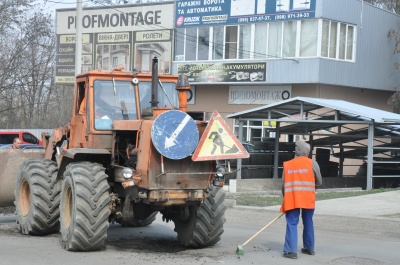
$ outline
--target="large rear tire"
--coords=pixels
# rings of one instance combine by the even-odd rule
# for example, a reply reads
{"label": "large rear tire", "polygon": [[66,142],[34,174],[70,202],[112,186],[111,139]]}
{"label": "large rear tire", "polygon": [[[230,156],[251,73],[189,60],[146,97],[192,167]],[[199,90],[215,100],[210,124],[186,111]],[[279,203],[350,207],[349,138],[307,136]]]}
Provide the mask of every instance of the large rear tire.
{"label": "large rear tire", "polygon": [[18,228],[22,234],[42,236],[55,232],[59,229],[59,211],[61,184],[61,179],[57,178],[58,169],[56,163],[50,160],[38,159],[24,161],[21,166],[17,177],[15,193],[15,202]]}
{"label": "large rear tire", "polygon": [[195,205],[189,206],[189,213],[188,218],[185,220],[178,216],[174,216],[173,220],[175,224],[175,230],[178,235],[178,239],[182,245],[197,248],[211,246],[220,241],[222,233],[224,232],[223,226],[226,220],[225,215],[226,207],[224,203],[225,198],[225,194],[222,188],[211,186],[209,190],[209,195],[201,205]]}
{"label": "large rear tire", "polygon": [[62,241],[62,245],[66,250],[75,251],[90,251],[97,250],[104,247],[107,236],[107,232],[109,224],[108,219],[110,214],[109,205],[110,200],[109,195],[109,186],[104,168],[100,164],[87,162],[76,162],[68,165],[64,174],[64,179],[62,185],[60,211],[60,221]]}

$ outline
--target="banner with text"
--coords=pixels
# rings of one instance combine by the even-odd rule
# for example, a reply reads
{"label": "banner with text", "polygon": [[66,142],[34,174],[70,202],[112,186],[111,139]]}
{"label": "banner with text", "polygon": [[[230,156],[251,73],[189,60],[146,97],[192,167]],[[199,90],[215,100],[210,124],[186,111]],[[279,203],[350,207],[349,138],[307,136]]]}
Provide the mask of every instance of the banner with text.
{"label": "banner with text", "polygon": [[202,26],[207,25],[230,24],[269,22],[287,20],[315,18],[316,0],[254,0],[198,0],[192,1],[184,0],[176,1],[175,10],[175,26],[179,27]]}
{"label": "banner with text", "polygon": [[[159,59],[159,73],[166,74],[170,73],[172,57],[172,40],[173,20],[170,13],[174,10],[174,3],[155,4],[149,5],[119,6],[115,8],[84,8],[81,22],[82,30],[82,40],[81,73],[85,73],[91,70],[111,70],[118,66],[129,72],[133,67],[143,72],[151,72],[151,59],[156,55]],[[75,9],[58,9],[56,15],[57,34],[56,61],[56,70],[55,83],[75,83],[76,40],[75,17],[76,13]]]}
{"label": "banner with text", "polygon": [[251,82],[257,83],[258,82],[266,82],[266,63],[219,63],[217,64],[188,64],[178,65],[178,74],[183,74],[187,75],[188,81],[192,83],[228,83]]}
{"label": "banner with text", "polygon": [[277,102],[291,98],[292,90],[292,86],[229,86],[229,99],[228,104],[259,104],[264,105],[273,103]]}

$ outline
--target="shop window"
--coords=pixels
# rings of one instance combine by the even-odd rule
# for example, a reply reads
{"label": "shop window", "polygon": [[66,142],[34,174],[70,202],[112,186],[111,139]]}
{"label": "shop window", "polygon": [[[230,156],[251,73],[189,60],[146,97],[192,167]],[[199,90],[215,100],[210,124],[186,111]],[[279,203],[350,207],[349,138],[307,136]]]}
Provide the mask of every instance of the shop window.
{"label": "shop window", "polygon": [[228,26],[224,29],[226,30],[225,35],[225,59],[236,59],[237,57],[238,43],[238,26]]}
{"label": "shop window", "polygon": [[251,39],[252,41],[251,34],[251,25],[242,25],[240,26],[239,43],[239,59],[250,59],[251,49]]}
{"label": "shop window", "polygon": [[254,44],[254,59],[261,59],[266,58],[267,39],[268,33],[268,24],[266,23],[259,23],[255,24]]}
{"label": "shop window", "polygon": [[331,58],[336,58],[336,53],[337,35],[337,22],[335,22],[331,21],[330,29],[330,33],[329,50],[328,57]]}
{"label": "shop window", "polygon": [[322,35],[321,52],[321,56],[323,57],[332,58],[336,58],[336,53],[337,33],[337,22],[324,20],[323,23]]}
{"label": "shop window", "polygon": [[315,19],[308,19],[306,20],[298,20],[278,22],[249,24],[232,26],[223,26],[177,29],[175,31],[175,61],[198,61],[232,59],[265,59],[307,57],[317,57],[317,56],[339,60],[353,61],[355,56],[354,52],[356,28],[348,24],[329,20]]}
{"label": "shop window", "polygon": [[251,129],[250,127],[250,142],[254,142],[261,141],[262,137],[262,128],[256,128],[252,127]]}
{"label": "shop window", "polygon": [[339,59],[344,60],[353,60],[353,43],[354,27],[349,25],[344,24],[340,24],[340,37],[339,41],[340,45],[339,46]]}
{"label": "shop window", "polygon": [[324,57],[328,57],[329,45],[329,32],[330,22],[325,20],[323,22],[322,29],[322,33],[321,50],[321,56]]}
{"label": "shop window", "polygon": [[[259,121],[249,120],[243,122],[243,137],[242,141],[248,141],[253,142],[262,141],[264,137],[274,137],[275,133],[269,131],[274,130],[275,126],[275,125],[272,126],[270,122],[264,121]],[[239,124],[238,120],[234,120],[234,131],[236,136],[240,135],[239,134]]]}
{"label": "shop window", "polygon": [[347,25],[347,35],[346,52],[346,60],[350,60],[353,61],[353,54],[354,36],[354,26]]}
{"label": "shop window", "polygon": [[268,58],[282,58],[281,53],[282,33],[282,23],[280,22],[276,22],[274,23],[270,23],[269,25],[268,40],[268,52],[267,54]]}
{"label": "shop window", "polygon": [[297,21],[286,21],[288,22],[284,22],[283,39],[283,46],[282,57],[295,57],[296,55],[296,48],[297,28]]}
{"label": "shop window", "polygon": [[142,53],[142,62],[141,67],[142,71],[149,72],[151,71],[151,56],[149,52],[147,51]]}
{"label": "shop window", "polygon": [[340,24],[339,31],[339,49],[338,58],[342,60],[346,59],[345,58],[346,40],[346,35],[347,28],[345,24]]}
{"label": "shop window", "polygon": [[208,27],[198,28],[198,38],[197,42],[198,48],[197,56],[197,60],[208,60],[209,48],[210,44],[209,35],[209,29]]}
{"label": "shop window", "polygon": [[353,53],[354,41],[354,37],[355,27],[347,24],[333,21],[324,20],[322,27],[321,55],[323,57],[341,60],[346,60],[353,61],[354,56]]}
{"label": "shop window", "polygon": [[185,48],[184,42],[185,44],[185,28],[178,28],[180,29],[175,29],[174,34],[175,32],[174,40],[175,46],[174,44],[175,49],[174,53],[175,57],[175,61],[184,61],[184,57],[185,51],[184,46]]}
{"label": "shop window", "polygon": [[249,121],[249,125],[254,126],[262,126],[262,121]]}
{"label": "shop window", "polygon": [[317,56],[318,31],[318,20],[304,20],[306,21],[301,21],[300,44],[300,52],[299,50],[300,57],[313,57]]}
{"label": "shop window", "polygon": [[196,56],[197,36],[197,28],[193,27],[195,28],[187,28],[186,31],[185,53],[185,60],[188,61],[192,61],[196,60]]}
{"label": "shop window", "polygon": [[103,61],[103,65],[102,63],[103,69],[109,70],[109,58],[104,58]]}
{"label": "shop window", "polygon": [[213,27],[213,46],[212,59],[214,60],[218,60],[223,59],[223,53],[224,31],[224,27],[220,26],[221,27]]}

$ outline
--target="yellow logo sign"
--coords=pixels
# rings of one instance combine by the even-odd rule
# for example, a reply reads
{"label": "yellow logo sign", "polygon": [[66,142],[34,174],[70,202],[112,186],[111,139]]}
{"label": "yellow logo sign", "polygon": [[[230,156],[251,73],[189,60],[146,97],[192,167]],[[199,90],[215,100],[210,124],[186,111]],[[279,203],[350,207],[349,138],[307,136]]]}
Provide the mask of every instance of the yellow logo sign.
{"label": "yellow logo sign", "polygon": [[217,111],[214,111],[209,123],[206,128],[200,140],[200,142],[192,157],[192,161],[216,160],[223,159],[229,159],[248,158],[249,155],[243,146],[239,141],[234,135],[220,115]]}

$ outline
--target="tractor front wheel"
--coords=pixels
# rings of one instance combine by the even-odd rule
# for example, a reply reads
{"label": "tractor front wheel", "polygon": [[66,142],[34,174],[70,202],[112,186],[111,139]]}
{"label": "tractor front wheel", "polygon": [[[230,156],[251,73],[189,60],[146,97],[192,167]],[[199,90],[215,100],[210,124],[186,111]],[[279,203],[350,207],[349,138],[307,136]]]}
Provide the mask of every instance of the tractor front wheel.
{"label": "tractor front wheel", "polygon": [[109,224],[108,219],[110,214],[109,205],[110,200],[109,195],[109,186],[105,170],[100,164],[88,162],[76,162],[68,165],[64,174],[64,178],[61,191],[60,220],[62,244],[65,249],[72,251],[90,251],[97,250],[104,247]]}
{"label": "tractor front wheel", "polygon": [[59,229],[59,211],[61,184],[61,180],[57,178],[58,169],[56,163],[50,160],[38,159],[24,161],[20,168],[16,183],[15,196],[15,202],[18,228],[22,234],[42,236],[55,232]]}

